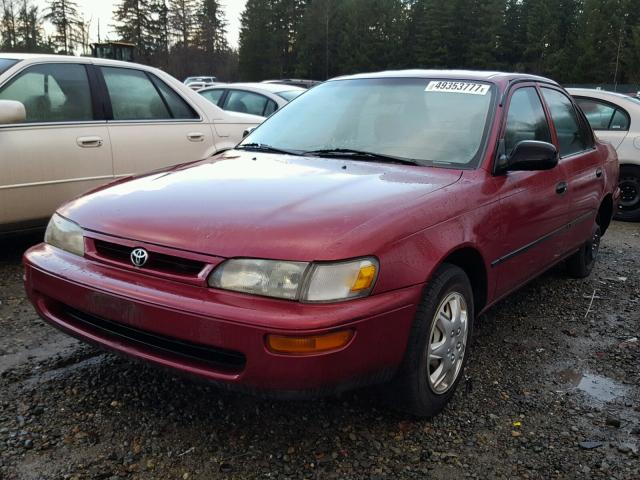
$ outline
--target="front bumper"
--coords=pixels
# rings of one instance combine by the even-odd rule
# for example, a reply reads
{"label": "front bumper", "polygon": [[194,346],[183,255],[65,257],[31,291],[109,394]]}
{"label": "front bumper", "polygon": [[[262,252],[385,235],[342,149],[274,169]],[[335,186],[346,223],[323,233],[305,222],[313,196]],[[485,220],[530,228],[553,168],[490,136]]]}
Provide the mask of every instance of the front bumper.
{"label": "front bumper", "polygon": [[[120,353],[246,391],[277,392],[279,396],[332,393],[354,387],[389,379],[402,360],[421,289],[420,285],[343,303],[311,305],[219,291],[167,280],[82,258],[42,243],[26,252],[24,258],[26,291],[40,316],[48,322],[71,335]],[[346,346],[336,351],[302,356],[276,354],[267,349],[264,338],[268,334],[294,335],[321,334],[349,327],[356,333]]]}

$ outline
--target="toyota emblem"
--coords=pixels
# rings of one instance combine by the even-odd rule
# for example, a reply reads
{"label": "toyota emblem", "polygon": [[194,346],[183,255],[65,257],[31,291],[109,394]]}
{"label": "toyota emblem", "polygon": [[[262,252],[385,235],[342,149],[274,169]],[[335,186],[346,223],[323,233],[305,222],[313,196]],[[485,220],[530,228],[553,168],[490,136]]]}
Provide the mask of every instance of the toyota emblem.
{"label": "toyota emblem", "polygon": [[149,257],[148,253],[145,249],[141,248],[136,248],[131,252],[130,259],[132,263],[135,267],[143,267],[147,262]]}

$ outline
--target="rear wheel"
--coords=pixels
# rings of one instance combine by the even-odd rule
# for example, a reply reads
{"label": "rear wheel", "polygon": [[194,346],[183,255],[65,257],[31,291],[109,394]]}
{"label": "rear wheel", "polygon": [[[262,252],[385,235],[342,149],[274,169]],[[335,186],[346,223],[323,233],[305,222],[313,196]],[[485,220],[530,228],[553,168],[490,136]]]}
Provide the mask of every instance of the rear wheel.
{"label": "rear wheel", "polygon": [[444,264],[438,270],[427,286],[413,324],[403,364],[391,386],[394,406],[419,417],[431,417],[439,413],[446,405],[454,393],[455,389],[461,378],[468,356],[468,345],[472,332],[474,313],[473,296],[469,279],[463,270],[454,265]]}
{"label": "rear wheel", "polygon": [[602,232],[599,224],[596,222],[592,229],[592,233],[591,238],[584,243],[580,248],[580,250],[567,259],[567,268],[570,275],[575,278],[586,278],[592,271],[598,256]]}
{"label": "rear wheel", "polygon": [[622,165],[620,169],[619,187],[621,192],[621,196],[619,201],[618,208],[615,214],[615,219],[626,221],[640,221],[640,166],[632,165]]}

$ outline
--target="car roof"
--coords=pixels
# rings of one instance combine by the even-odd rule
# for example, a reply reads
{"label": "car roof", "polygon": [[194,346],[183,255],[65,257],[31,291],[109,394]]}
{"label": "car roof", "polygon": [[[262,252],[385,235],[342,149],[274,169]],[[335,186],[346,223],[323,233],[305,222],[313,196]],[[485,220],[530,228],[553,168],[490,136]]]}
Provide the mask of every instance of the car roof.
{"label": "car roof", "polygon": [[575,95],[583,95],[596,97],[601,98],[632,98],[628,95],[624,94],[600,89],[582,88],[575,88],[571,87],[566,89],[570,94]]}
{"label": "car roof", "polygon": [[624,108],[627,110],[632,110],[637,113],[640,113],[640,101],[638,98],[623,94],[604,90],[581,88],[567,88],[566,90],[573,96],[580,96],[594,98],[608,101]]}
{"label": "car roof", "polygon": [[400,70],[358,74],[346,76],[342,76],[329,80],[332,81],[350,79],[396,78],[435,78],[463,80],[471,80],[490,81],[496,83],[507,83],[515,81],[528,81],[543,82],[558,85],[558,83],[545,77],[535,75],[494,71],[468,70],[447,70],[425,69],[413,69],[409,70]]}
{"label": "car roof", "polygon": [[306,91],[306,89],[297,86],[278,84],[270,84],[247,82],[240,83],[230,83],[221,85],[217,85],[211,88],[247,88],[276,93],[287,91]]}
{"label": "car roof", "polygon": [[130,62],[92,57],[63,55],[47,54],[11,53],[4,52],[0,52],[0,58],[22,61],[32,61],[65,62],[88,63],[92,63],[98,65],[116,66],[125,67],[133,67],[148,70],[157,70],[156,68],[141,64]]}

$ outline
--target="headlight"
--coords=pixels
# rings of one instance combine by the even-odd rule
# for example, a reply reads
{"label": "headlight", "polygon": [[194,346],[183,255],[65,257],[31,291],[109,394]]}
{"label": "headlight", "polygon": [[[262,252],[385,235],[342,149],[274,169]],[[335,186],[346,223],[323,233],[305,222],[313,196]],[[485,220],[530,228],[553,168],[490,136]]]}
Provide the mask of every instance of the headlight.
{"label": "headlight", "polygon": [[336,263],[321,263],[313,265],[309,277],[303,297],[303,301],[314,302],[326,302],[361,297],[369,295],[374,285],[378,271],[378,261],[372,258],[366,258],[358,260]]}
{"label": "headlight", "polygon": [[75,223],[55,213],[51,218],[46,229],[44,241],[48,244],[77,255],[84,256],[84,239],[81,227]]}
{"label": "headlight", "polygon": [[211,287],[265,296],[310,302],[331,302],[366,296],[370,294],[378,274],[378,262],[373,257],[334,263],[314,263],[248,259],[233,259],[225,261],[214,270],[207,281]]}
{"label": "headlight", "polygon": [[309,263],[265,260],[243,259],[233,259],[224,262],[212,272],[209,278],[209,283],[211,287],[273,297],[289,299],[297,299],[299,290]]}

